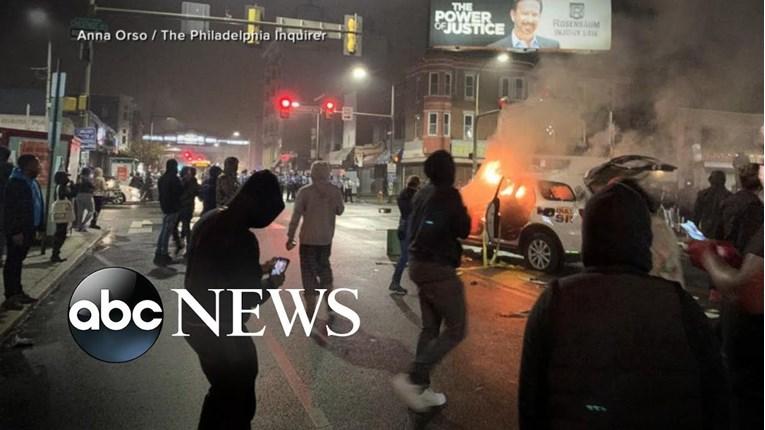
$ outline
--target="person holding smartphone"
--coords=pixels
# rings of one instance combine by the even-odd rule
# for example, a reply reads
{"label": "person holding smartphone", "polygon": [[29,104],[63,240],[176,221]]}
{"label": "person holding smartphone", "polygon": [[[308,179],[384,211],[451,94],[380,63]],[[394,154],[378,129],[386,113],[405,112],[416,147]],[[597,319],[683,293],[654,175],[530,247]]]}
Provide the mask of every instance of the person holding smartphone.
{"label": "person holding smartphone", "polygon": [[[188,263],[184,286],[211,316],[218,314],[220,329],[218,335],[212,332],[187,305],[183,310],[182,331],[190,336],[184,337],[197,354],[203,371],[211,386],[205,398],[198,429],[248,428],[256,410],[255,381],[258,371],[257,349],[251,338],[228,336],[233,331],[233,293],[228,290],[245,289],[261,290],[261,294],[243,293],[243,309],[255,308],[270,298],[269,289],[279,288],[284,282],[284,271],[272,271],[278,259],[272,259],[262,264],[252,264],[261,261],[258,240],[250,229],[267,227],[284,208],[277,178],[270,171],[261,171],[252,175],[227,204],[203,215],[193,228],[187,250]],[[223,289],[218,298],[212,289]],[[239,329],[246,333],[245,320]],[[279,263],[285,270],[287,263]]]}

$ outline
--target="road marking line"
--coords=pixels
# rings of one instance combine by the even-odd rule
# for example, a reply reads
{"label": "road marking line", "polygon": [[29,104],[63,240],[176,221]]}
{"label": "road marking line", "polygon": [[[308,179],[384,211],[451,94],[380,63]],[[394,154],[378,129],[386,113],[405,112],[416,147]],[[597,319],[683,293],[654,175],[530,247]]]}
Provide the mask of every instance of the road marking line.
{"label": "road marking line", "polygon": [[316,429],[331,429],[332,426],[321,409],[314,406],[311,390],[301,379],[291,362],[287,354],[279,342],[270,334],[266,332],[263,338],[267,346],[286,379],[293,392],[300,402]]}

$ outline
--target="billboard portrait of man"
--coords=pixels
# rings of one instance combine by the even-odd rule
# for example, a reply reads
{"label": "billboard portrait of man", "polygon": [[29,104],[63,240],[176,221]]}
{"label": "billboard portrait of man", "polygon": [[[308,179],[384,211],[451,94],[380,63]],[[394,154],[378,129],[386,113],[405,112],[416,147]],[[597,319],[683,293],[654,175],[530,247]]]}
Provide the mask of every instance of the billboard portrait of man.
{"label": "billboard portrait of man", "polygon": [[512,4],[509,14],[513,24],[513,28],[511,34],[489,45],[490,48],[535,49],[559,49],[560,45],[558,41],[553,39],[543,37],[536,34],[539,24],[543,8],[542,0],[512,0]]}

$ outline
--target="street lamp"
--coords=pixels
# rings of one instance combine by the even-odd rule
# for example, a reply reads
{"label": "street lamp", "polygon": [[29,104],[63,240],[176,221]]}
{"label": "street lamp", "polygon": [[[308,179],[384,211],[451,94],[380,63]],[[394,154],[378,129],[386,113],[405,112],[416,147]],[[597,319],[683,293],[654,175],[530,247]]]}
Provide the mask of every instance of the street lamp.
{"label": "street lamp", "polygon": [[[46,127],[49,122],[50,94],[51,90],[51,74],[52,52],[52,45],[49,31],[48,30],[47,39],[47,52],[46,75],[46,85],[45,108],[44,106]],[[49,30],[50,24],[48,16],[45,10],[41,8],[30,9],[28,13],[28,17],[30,24],[34,27]]]}
{"label": "street lamp", "polygon": [[[388,145],[387,149],[389,155],[392,154],[392,142],[395,137],[395,119],[394,115],[395,109],[395,84],[391,84],[391,105],[389,114],[377,114],[354,112],[354,115],[381,117],[390,118],[391,122],[390,139],[388,139]],[[369,73],[365,67],[358,65],[351,70],[351,76],[356,81],[363,81],[368,77]]]}
{"label": "street lamp", "polygon": [[232,134],[232,136],[237,138],[240,137],[240,132],[238,131],[234,131]]}
{"label": "street lamp", "polygon": [[492,110],[483,113],[479,113],[480,86],[480,76],[482,71],[488,66],[495,62],[505,64],[510,61],[510,57],[508,53],[502,52],[495,57],[487,61],[481,66],[476,74],[475,84],[474,111],[474,115],[472,127],[472,138],[473,142],[472,149],[472,175],[475,176],[477,169],[478,156],[477,153],[478,131],[478,119],[484,116],[499,112],[499,109]]}
{"label": "street lamp", "polygon": [[363,67],[361,66],[357,66],[353,68],[351,73],[353,78],[358,81],[361,80],[365,79],[369,75],[368,74],[367,70]]}

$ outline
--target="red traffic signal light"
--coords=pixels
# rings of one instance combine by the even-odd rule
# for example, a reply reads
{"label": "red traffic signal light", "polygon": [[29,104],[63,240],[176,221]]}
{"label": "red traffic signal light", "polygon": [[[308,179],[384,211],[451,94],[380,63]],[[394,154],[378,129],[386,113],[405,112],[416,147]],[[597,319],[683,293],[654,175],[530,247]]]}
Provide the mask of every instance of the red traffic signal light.
{"label": "red traffic signal light", "polygon": [[192,159],[192,155],[190,151],[185,151],[183,154],[183,155],[186,160],[190,160]]}
{"label": "red traffic signal light", "polygon": [[339,104],[333,99],[325,99],[322,103],[321,107],[321,111],[323,112],[327,119],[330,119],[334,113],[338,112]]}
{"label": "red traffic signal light", "polygon": [[293,102],[291,98],[285,96],[279,99],[278,105],[280,113],[280,117],[285,119],[289,117],[293,106]]}

